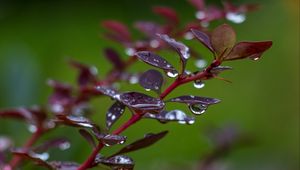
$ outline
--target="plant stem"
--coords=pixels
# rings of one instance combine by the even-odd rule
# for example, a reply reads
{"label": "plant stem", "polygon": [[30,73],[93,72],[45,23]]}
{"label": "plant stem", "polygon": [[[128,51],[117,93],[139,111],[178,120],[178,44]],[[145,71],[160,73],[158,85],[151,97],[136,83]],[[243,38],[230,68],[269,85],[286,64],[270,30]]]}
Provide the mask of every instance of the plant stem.
{"label": "plant stem", "polygon": [[[39,138],[43,133],[43,130],[39,127],[38,127],[36,132],[34,132],[30,138],[25,144],[22,148],[26,149],[25,150],[30,148]],[[22,157],[16,156],[17,155],[13,156],[12,160],[10,161],[8,167],[9,165],[10,169],[15,169],[22,160]]]}
{"label": "plant stem", "polygon": [[[211,78],[212,74],[210,73],[211,69],[220,65],[221,63],[217,60],[216,60],[204,70],[203,71],[189,77],[183,77],[179,76],[172,84],[161,93],[160,97],[161,101],[163,99],[176,88],[181,85],[192,81],[207,78]],[[84,170],[92,167],[95,159],[97,155],[101,150],[104,146],[100,141],[98,145],[95,149],[94,149],[92,153],[84,163],[82,163],[78,170]],[[117,135],[118,135],[134,124],[142,118],[143,114],[138,112],[136,112],[130,119],[113,132],[112,134]]]}
{"label": "plant stem", "polygon": [[[97,155],[104,146],[100,141],[96,148],[95,147],[92,153],[89,157],[78,169],[79,170],[84,170],[92,167],[93,165],[93,163]],[[121,133],[127,129],[129,127],[135,123],[142,118],[142,114],[136,113],[130,119],[117,129],[112,133],[115,135],[117,135]]]}

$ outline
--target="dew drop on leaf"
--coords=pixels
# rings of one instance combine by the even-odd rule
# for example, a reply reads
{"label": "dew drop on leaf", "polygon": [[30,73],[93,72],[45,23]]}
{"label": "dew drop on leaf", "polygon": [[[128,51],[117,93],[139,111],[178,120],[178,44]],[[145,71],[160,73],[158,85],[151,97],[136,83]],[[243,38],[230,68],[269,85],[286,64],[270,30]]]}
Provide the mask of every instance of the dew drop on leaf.
{"label": "dew drop on leaf", "polygon": [[190,108],[191,112],[197,115],[203,114],[207,109],[208,106],[203,104],[191,104],[193,105],[189,105],[189,110]]}
{"label": "dew drop on leaf", "polygon": [[28,126],[28,131],[32,133],[35,133],[37,131],[37,127],[35,125],[31,124]]}
{"label": "dew drop on leaf", "polygon": [[244,13],[230,12],[229,11],[226,15],[226,19],[234,23],[238,24],[243,23],[246,19],[246,17]]}
{"label": "dew drop on leaf", "polygon": [[173,78],[177,77],[178,76],[178,72],[174,70],[170,71],[167,71],[167,76]]}
{"label": "dew drop on leaf", "polygon": [[65,150],[69,149],[71,145],[70,142],[64,142],[60,144],[59,145],[59,149],[64,150]]}
{"label": "dew drop on leaf", "polygon": [[195,65],[196,67],[201,69],[207,66],[207,64],[206,60],[202,59],[198,59],[197,61],[196,59]]}
{"label": "dew drop on leaf", "polygon": [[194,87],[199,89],[204,87],[205,86],[204,82],[203,82],[200,80],[195,80],[193,86],[194,84]]}

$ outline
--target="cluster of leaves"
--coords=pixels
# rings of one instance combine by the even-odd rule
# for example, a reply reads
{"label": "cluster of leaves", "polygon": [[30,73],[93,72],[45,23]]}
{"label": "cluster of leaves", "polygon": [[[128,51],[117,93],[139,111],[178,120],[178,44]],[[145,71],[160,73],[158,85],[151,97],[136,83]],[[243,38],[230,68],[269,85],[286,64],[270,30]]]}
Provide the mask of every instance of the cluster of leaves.
{"label": "cluster of leaves", "polygon": [[[13,147],[12,141],[6,137],[0,137],[0,166],[7,170],[15,168],[24,159],[30,160],[49,169],[85,169],[94,167],[100,164],[108,166],[114,169],[133,169],[134,161],[125,154],[151,145],[165,136],[169,132],[150,133],[132,143],[125,146],[118,151],[109,156],[103,156],[99,152],[102,148],[125,143],[127,137],[120,134],[130,126],[141,119],[155,119],[162,123],[175,122],[182,124],[191,124],[195,123],[195,117],[180,110],[166,110],[166,105],[171,102],[186,104],[194,115],[203,114],[209,106],[219,103],[219,99],[207,97],[190,95],[184,95],[168,99],[164,98],[180,85],[193,81],[196,88],[202,88],[204,80],[215,78],[222,72],[231,69],[231,67],[221,65],[224,61],[228,61],[249,58],[255,60],[259,59],[264,52],[271,47],[272,41],[252,42],[242,42],[236,43],[236,35],[232,27],[226,24],[221,25],[210,32],[207,27],[207,23],[225,18],[229,15],[243,16],[245,12],[255,9],[257,5],[243,5],[237,7],[228,2],[224,2],[224,10],[214,6],[206,6],[202,0],[189,0],[197,9],[197,20],[187,24],[181,29],[177,13],[173,9],[166,7],[153,7],[154,12],[167,20],[163,25],[147,21],[139,21],[134,24],[136,28],[145,34],[145,40],[134,41],[127,27],[118,21],[105,21],[101,24],[108,29],[104,36],[124,45],[129,56],[127,61],[123,60],[117,52],[110,48],[104,50],[105,57],[112,63],[113,67],[106,77],[101,79],[97,74],[97,69],[72,60],[68,63],[78,71],[77,84],[75,88],[68,84],[52,80],[48,80],[48,85],[53,88],[53,93],[50,95],[47,108],[39,107],[0,110],[0,118],[14,118],[25,120],[29,125],[29,130],[34,134],[23,147],[17,148]],[[47,161],[49,155],[46,151],[54,146],[63,149],[70,147],[69,141],[64,138],[53,139],[38,146],[33,145],[41,135],[60,126],[61,125],[71,126],[79,128],[78,132],[93,147],[93,152],[84,163],[53,161]],[[186,70],[186,64],[193,57],[200,59],[198,53],[173,38],[197,39],[212,52],[214,59],[212,63],[205,68],[190,72]],[[92,113],[90,103],[91,99],[102,96],[107,96],[115,101],[106,113],[106,122],[105,127],[98,125],[89,118]],[[152,96],[136,91],[122,92],[112,84],[118,81],[127,81],[131,83],[138,83],[147,91],[154,91],[157,96]],[[168,48],[179,55],[180,67],[176,68],[168,61],[156,53],[159,50]],[[130,73],[125,70],[138,60],[154,67],[142,73]],[[131,112],[132,117],[113,132],[111,128],[124,113],[127,108]],[[166,77],[173,78],[174,82],[164,89]],[[10,162],[6,163],[7,159],[6,154],[10,151],[14,156]]]}

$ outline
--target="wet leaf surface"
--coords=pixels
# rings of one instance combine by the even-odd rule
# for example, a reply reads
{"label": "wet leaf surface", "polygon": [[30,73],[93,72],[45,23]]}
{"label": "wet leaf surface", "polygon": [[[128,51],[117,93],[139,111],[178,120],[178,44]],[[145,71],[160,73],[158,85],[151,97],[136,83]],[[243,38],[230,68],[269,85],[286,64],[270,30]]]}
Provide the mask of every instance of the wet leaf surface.
{"label": "wet leaf surface", "polygon": [[139,84],[143,87],[148,91],[148,90],[152,90],[158,92],[160,92],[162,84],[163,84],[163,78],[162,74],[158,71],[151,69],[142,74],[139,79]]}
{"label": "wet leaf surface", "polygon": [[117,101],[117,102],[114,103],[109,109],[106,114],[106,126],[109,130],[113,124],[121,117],[125,110],[125,105]]}

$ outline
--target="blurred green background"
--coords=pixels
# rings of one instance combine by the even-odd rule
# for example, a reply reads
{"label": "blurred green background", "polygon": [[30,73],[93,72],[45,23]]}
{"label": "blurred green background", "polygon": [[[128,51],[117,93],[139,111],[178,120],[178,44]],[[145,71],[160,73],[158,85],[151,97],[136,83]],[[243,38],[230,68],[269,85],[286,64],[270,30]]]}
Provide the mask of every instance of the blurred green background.
{"label": "blurred green background", "polygon": [[[136,162],[136,169],[140,170],[173,169],[192,169],[200,160],[203,155],[213,149],[203,132],[210,125],[221,126],[228,123],[234,123],[241,127],[242,131],[252,134],[256,140],[256,145],[240,149],[227,156],[225,160],[230,169],[242,170],[295,170],[299,168],[299,0],[269,0],[261,1],[247,0],[234,2],[260,3],[263,7],[258,11],[248,14],[246,22],[239,25],[230,23],[236,30],[239,40],[273,40],[274,46],[257,62],[246,60],[226,63],[235,69],[221,75],[234,82],[230,84],[217,80],[208,81],[203,89],[194,89],[191,84],[185,85],[177,89],[169,96],[175,96],[181,94],[191,94],[215,97],[222,99],[222,103],[212,107],[204,115],[197,118],[197,122],[191,126],[186,126],[175,123],[163,125],[151,120],[143,120],[124,133],[129,136],[129,141],[142,137],[145,132],[158,132],[167,129],[171,130],[168,136],[152,147],[129,154]],[[115,0],[105,1],[11,1],[1,0],[0,8],[0,108],[7,108],[19,106],[30,106],[36,104],[45,104],[51,89],[44,83],[49,77],[74,84],[76,72],[69,67],[65,62],[67,58],[73,58],[87,64],[96,65],[102,78],[111,67],[102,54],[102,48],[111,46],[116,49],[126,58],[123,48],[116,44],[101,38],[102,29],[99,22],[106,19],[117,19],[130,25],[137,20],[152,20],[161,22],[163,20],[151,12],[151,6],[162,5],[173,7],[177,10],[183,23],[194,19],[194,8],[185,1],[134,0],[120,1]],[[90,153],[91,149],[74,128],[65,127],[58,129],[46,136],[42,140],[56,136],[68,136],[72,141],[71,149],[64,151],[56,150],[52,152],[50,159],[83,161],[86,156]],[[16,146],[21,146],[22,142],[30,135],[23,123],[10,120],[0,120],[0,135],[11,136],[16,142]],[[93,101],[95,113],[93,118],[98,124],[103,124],[105,113],[112,101],[102,98]],[[187,43],[203,53],[209,59],[209,53],[197,41]],[[136,85],[122,84],[122,90],[134,89],[144,90]],[[145,70],[147,66],[142,63],[137,63],[132,70]],[[172,57],[173,53],[167,53],[165,57]],[[217,0],[208,2],[221,4]],[[103,153],[108,153],[112,151],[106,149]],[[189,69],[195,69],[191,63]],[[184,106],[179,108],[189,111]],[[126,115],[121,121],[126,120]]]}

